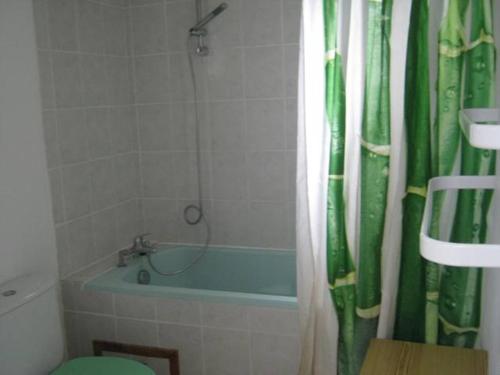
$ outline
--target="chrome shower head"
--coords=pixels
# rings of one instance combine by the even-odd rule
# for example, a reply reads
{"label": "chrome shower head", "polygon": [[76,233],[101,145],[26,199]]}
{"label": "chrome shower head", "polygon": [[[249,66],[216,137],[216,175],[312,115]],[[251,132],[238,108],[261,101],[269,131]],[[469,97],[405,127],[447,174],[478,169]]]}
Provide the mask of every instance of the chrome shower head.
{"label": "chrome shower head", "polygon": [[228,6],[229,5],[225,2],[222,3],[218,5],[212,12],[214,15],[215,16],[216,16],[225,10]]}
{"label": "chrome shower head", "polygon": [[226,9],[227,9],[228,5],[227,3],[223,2],[208,14],[197,22],[189,31],[191,35],[199,36],[200,35],[204,35],[206,34],[206,30],[204,30],[204,26],[206,26],[209,22]]}

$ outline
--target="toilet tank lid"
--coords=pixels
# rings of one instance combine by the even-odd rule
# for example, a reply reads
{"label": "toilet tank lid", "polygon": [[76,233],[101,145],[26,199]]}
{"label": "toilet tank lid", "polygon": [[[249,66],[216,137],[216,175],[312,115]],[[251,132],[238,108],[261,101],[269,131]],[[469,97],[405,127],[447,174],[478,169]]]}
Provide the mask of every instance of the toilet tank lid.
{"label": "toilet tank lid", "polygon": [[56,281],[55,277],[49,274],[34,273],[25,275],[12,279],[0,284],[0,316],[8,313],[18,308],[44,293],[56,285]]}

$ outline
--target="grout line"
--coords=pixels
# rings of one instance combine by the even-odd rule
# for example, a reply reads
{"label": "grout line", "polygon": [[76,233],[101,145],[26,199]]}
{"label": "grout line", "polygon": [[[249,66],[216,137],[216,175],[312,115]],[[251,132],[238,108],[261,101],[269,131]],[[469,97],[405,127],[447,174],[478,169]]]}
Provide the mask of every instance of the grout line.
{"label": "grout line", "polygon": [[253,355],[252,336],[253,338],[252,331],[250,325],[250,308],[246,306],[244,310],[245,314],[246,326],[247,330],[248,342],[248,348],[249,364],[249,368],[250,374],[254,374],[253,361]]}
{"label": "grout line", "polygon": [[[289,334],[270,332],[267,330],[225,327],[219,326],[199,324],[199,325],[176,322],[158,320],[147,318],[141,318],[125,316],[119,316],[113,313],[105,313],[81,310],[69,309],[64,308],[64,313],[83,314],[98,317],[103,317],[114,318],[116,321],[121,320],[127,320],[137,322],[145,322],[160,325],[172,325],[190,328],[199,328],[211,330],[218,330],[242,333],[271,335],[274,336],[294,338],[299,336],[299,334]],[[224,303],[224,304],[236,306],[248,306],[231,303]],[[167,297],[158,299],[163,299],[170,300],[171,298]],[[296,309],[282,309],[285,310],[296,311]],[[140,298],[142,297],[138,296],[136,297]]]}
{"label": "grout line", "polygon": [[89,56],[99,57],[114,58],[130,58],[130,56],[126,55],[107,53],[105,49],[102,53],[93,52],[87,51],[82,51],[79,49],[74,49],[76,50],[70,49],[66,50],[53,48],[43,48],[37,47],[37,50],[41,52],[48,52],[62,54],[78,55]]}
{"label": "grout line", "polygon": [[131,4],[129,5],[129,9],[143,8],[150,7],[156,5],[158,5],[164,2],[171,2],[173,1],[161,0],[157,0],[159,1],[149,3],[141,4],[137,4],[133,5]]}
{"label": "grout line", "polygon": [[88,2],[96,4],[104,7],[120,9],[128,9],[129,6],[128,5],[124,6],[116,5],[107,3],[102,1],[94,0],[87,0]]}
{"label": "grout line", "polygon": [[131,199],[124,200],[112,205],[103,208],[95,211],[90,212],[72,219],[64,221],[64,222],[57,223],[55,224],[55,228],[57,229],[65,225],[71,224],[75,222],[83,219],[92,217],[93,216],[118,207],[122,205],[127,204],[135,200],[137,200],[137,198],[129,198]]}
{"label": "grout line", "polygon": [[[83,80],[82,68],[81,53],[80,39],[79,26],[80,28],[79,21],[79,2],[74,2],[75,31],[76,39],[76,46],[78,53],[78,87],[80,100],[80,104],[83,105],[85,101],[84,102],[84,98],[83,91],[84,93]],[[88,139],[87,141],[86,150],[88,158],[89,152]],[[55,104],[59,107],[59,103]],[[86,128],[86,122],[85,125]]]}
{"label": "grout line", "polygon": [[[236,155],[241,154],[246,152],[251,154],[264,153],[262,154],[278,153],[295,152],[295,149],[248,149],[240,151],[233,151],[211,150],[201,150],[201,154],[231,154]],[[178,154],[194,154],[197,152],[188,150],[186,151],[181,150],[159,149],[157,150],[153,149],[151,150],[144,150],[140,153],[144,154],[155,155]],[[66,166],[71,166],[83,164],[86,162],[79,162],[73,164],[63,165]],[[98,160],[106,160],[109,158],[105,157]],[[50,169],[54,169],[58,167],[53,167]],[[122,155],[129,155],[127,154],[119,154]]]}
{"label": "grout line", "polygon": [[[56,137],[56,142],[57,162],[59,165],[62,161],[62,157],[59,133],[59,126],[60,126],[58,117],[58,102],[56,94],[55,80],[54,55],[51,51],[49,54],[50,64],[50,83],[53,96],[53,104],[56,109],[54,112],[54,122]],[[66,221],[67,216],[66,195],[63,183],[63,176],[62,169],[60,169],[58,174],[59,186],[61,194],[61,202],[62,218],[63,222]],[[65,230],[64,232],[63,239],[66,252],[65,256],[67,260],[68,269],[73,269],[73,261],[69,247],[69,239]],[[49,27],[50,21],[50,14],[48,4],[45,4],[46,18],[47,22],[46,29],[49,49],[52,48],[53,43]],[[55,249],[59,260],[59,253],[62,249]],[[79,337],[79,333],[77,333],[78,339],[78,346],[80,341]],[[58,228],[57,227],[54,219],[54,229]],[[54,203],[52,202],[51,209],[53,210]],[[77,347],[77,351],[79,352],[81,348]],[[62,268],[58,263],[58,269]],[[53,187],[51,187],[52,192]]]}
{"label": "grout line", "polygon": [[[243,50],[250,49],[285,47],[293,46],[294,47],[298,47],[301,45],[298,43],[270,43],[272,44],[250,45],[232,45],[212,47],[213,50],[221,51],[235,49],[239,49]],[[166,56],[178,55],[185,54],[187,50],[181,49],[174,49],[163,52],[156,52],[135,54],[134,57],[139,58]],[[61,50],[58,52],[65,53],[78,53],[77,51],[69,50]],[[113,55],[111,56],[125,57],[121,55]],[[91,52],[87,54],[92,54]]]}
{"label": "grout line", "polygon": [[200,342],[201,349],[202,369],[202,373],[205,374],[207,373],[207,363],[205,343],[206,339],[206,331],[205,327],[201,327],[200,329],[201,343]]}
{"label": "grout line", "polygon": [[[290,199],[276,200],[270,200],[248,199],[231,199],[215,198],[209,199],[215,203],[224,202],[230,203],[232,202],[236,203],[239,202],[248,201],[258,203],[291,203],[295,201]],[[142,199],[146,201],[168,201],[175,202],[178,200],[174,197],[168,197],[143,197]],[[183,202],[188,201],[192,201],[192,199],[178,199]],[[208,202],[208,199],[203,200]]]}
{"label": "grout line", "polygon": [[[108,68],[109,64],[108,57],[101,57],[104,61],[105,92],[104,92],[106,103],[112,103],[109,87],[111,87],[111,80]],[[92,159],[90,150],[89,127],[89,112],[87,108],[84,112],[84,118],[87,137],[87,147],[88,159]],[[108,132],[111,149],[115,150],[110,130],[111,124],[110,110],[106,109],[105,117],[106,121],[104,125],[105,130]],[[93,216],[90,216],[91,234],[91,240],[93,247],[93,257],[98,254],[97,239],[94,233],[94,220],[92,220]],[[94,207],[95,195],[92,176],[92,172],[89,172],[90,202],[90,212]],[[112,236],[115,247],[117,242],[117,221],[114,209],[110,209],[112,214],[113,226],[113,232]],[[104,31],[104,24],[105,22],[103,9],[100,5],[98,19],[100,23],[101,30]],[[82,54],[79,55],[80,78],[80,82],[83,86],[82,67]],[[81,43],[79,29],[79,24],[78,21],[76,26],[78,31],[77,36],[79,50],[81,50]],[[86,96],[83,94],[85,90],[82,88],[82,104],[87,105]],[[110,161],[113,169],[116,170],[114,158],[107,159]],[[103,43],[102,48],[103,55],[107,52],[106,43]],[[116,184],[113,184],[113,194],[116,198],[117,193]],[[76,7],[78,11],[77,18],[78,20],[80,11],[79,6],[81,6],[77,2]],[[115,309],[113,297],[113,312]],[[116,325],[115,327],[115,338],[116,336]],[[113,178],[116,181],[115,175]]]}
{"label": "grout line", "polygon": [[[83,70],[82,63],[80,27],[80,2],[74,2],[74,11],[76,44],[76,48],[79,53],[77,57],[78,73],[78,82],[77,87],[79,99],[81,105],[86,104],[86,95],[83,94],[86,90],[83,79]],[[90,148],[88,136],[87,115],[87,111],[82,112],[84,122],[82,125],[86,135],[86,139],[84,141],[85,155],[84,155],[87,160],[90,158]],[[92,216],[90,216],[90,225],[91,237],[89,242],[91,245],[90,251],[87,251],[87,256],[90,255],[90,259],[93,259],[96,253],[95,238],[93,228]],[[93,193],[92,181],[89,168],[89,174],[87,183],[89,191],[89,211],[92,211]],[[73,267],[73,260],[71,260],[71,256],[74,255],[72,251],[69,251],[71,263]],[[69,214],[65,211],[65,218],[66,220]],[[59,106],[59,102],[55,105]],[[64,186],[62,191],[65,191]],[[71,247],[71,244],[67,245]],[[65,209],[66,211],[66,204]]]}
{"label": "grout line", "polygon": [[67,312],[75,314],[82,314],[94,316],[99,317],[103,317],[116,318],[114,314],[104,313],[94,312],[82,310],[68,309],[64,309],[65,312]]}
{"label": "grout line", "polygon": [[[91,105],[67,106],[63,107],[46,107],[42,108],[42,112],[57,111],[65,112],[64,111],[86,110],[99,109],[106,109],[127,108],[135,106],[143,106],[166,105],[170,103],[170,100],[165,102],[140,102],[125,104],[113,104]],[[199,103],[211,104],[212,103],[229,103],[249,101],[261,101],[284,100],[296,100],[298,96],[283,96],[279,97],[261,97],[255,98],[249,97],[216,99],[218,98],[208,99],[203,99],[196,101]],[[194,100],[172,100],[172,104],[193,104]]]}
{"label": "grout line", "polygon": [[66,163],[62,163],[59,165],[48,168],[48,171],[51,171],[55,169],[65,169],[63,168],[82,166],[86,164],[90,164],[91,163],[100,161],[104,162],[105,161],[109,161],[115,158],[120,157],[130,156],[139,152],[137,151],[128,151],[126,152],[120,152],[106,156],[102,156],[93,158],[90,157],[85,160],[80,161],[76,162]]}
{"label": "grout line", "polygon": [[115,295],[113,292],[111,295],[112,301],[113,317],[114,335],[114,339],[117,340],[118,336],[118,324],[116,312],[117,311],[116,306],[116,300]]}
{"label": "grout line", "polygon": [[55,110],[62,112],[67,111],[84,110],[107,109],[125,108],[133,106],[135,104],[103,104],[101,105],[83,105],[79,106],[61,107],[49,107],[43,108],[44,113],[45,112],[52,111],[57,111]]}
{"label": "grout line", "polygon": [[[129,49],[132,71],[132,84],[134,108],[134,114],[136,133],[137,137],[138,161],[139,184],[138,199],[140,203],[140,222],[139,224],[141,233],[145,231],[144,226],[145,221],[144,206],[142,202],[144,194],[144,178],[142,165],[142,141],[140,129],[140,122],[139,109],[137,105],[137,81],[135,51],[134,44],[135,46],[135,32],[133,26],[132,13],[132,7],[130,7],[128,11],[128,27],[130,31]],[[163,8],[165,12],[165,4]]]}
{"label": "grout line", "polygon": [[[57,102],[55,86],[55,80],[54,63],[53,54],[49,52],[50,74],[50,88],[52,92],[54,106],[57,108]],[[63,175],[62,170],[58,170],[58,181],[61,194],[61,200],[62,220],[66,221],[66,201],[65,192],[63,186]],[[59,130],[58,112],[56,108],[53,120],[54,121],[56,141],[57,163],[60,165],[62,161],[61,151],[60,147]],[[50,30],[48,26],[50,23],[49,7],[46,3],[44,9],[45,11],[45,18],[47,22],[45,26],[46,30],[48,47],[52,48],[52,40]],[[70,270],[72,267],[72,260],[68,253],[67,256]],[[66,246],[68,246],[68,240],[65,234],[64,239]],[[51,193],[54,188],[51,185]],[[51,208],[53,211],[53,202]]]}
{"label": "grout line", "polygon": [[40,52],[48,52],[62,54],[76,55],[83,56],[105,57],[108,58],[127,58],[130,56],[125,55],[111,54],[104,52],[101,53],[84,51],[78,50],[66,50],[47,48],[38,48],[36,49]]}
{"label": "grout line", "polygon": [[248,347],[249,366],[249,370],[251,375],[254,374],[253,361],[253,347],[252,342],[253,336],[251,330],[247,331]]}
{"label": "grout line", "polygon": [[[294,99],[298,98],[295,96],[279,96],[277,97],[253,97],[227,98],[219,99],[215,98],[202,100],[197,101],[200,103],[209,103],[207,104],[213,103],[236,102],[241,102],[245,101],[249,102],[254,101],[264,101],[279,100]],[[193,103],[193,101],[174,100],[171,102],[178,103]],[[153,103],[148,103],[139,103],[136,105],[145,105],[164,104],[161,102],[157,103],[151,102]]]}
{"label": "grout line", "polygon": [[156,341],[158,346],[160,346],[160,322],[158,319],[159,316],[158,311],[158,302],[159,298],[157,297],[153,297],[154,318],[156,329]]}
{"label": "grout line", "polygon": [[[246,74],[247,64],[247,58],[246,60],[247,50],[242,48],[242,54],[241,67],[242,77],[243,99],[242,97],[243,105],[243,138],[245,145],[248,138],[248,101],[245,99],[248,97],[247,90],[247,82],[248,78]],[[246,216],[249,216],[251,205],[248,199],[250,195],[250,184],[248,180],[249,161],[249,157],[245,146],[244,157],[245,185],[245,197]],[[243,28],[243,22],[240,22],[240,30],[241,40],[243,43],[245,35]],[[243,7],[243,3],[242,2],[240,7]],[[244,10],[241,8],[240,12]],[[248,221],[246,224],[248,225]]]}
{"label": "grout line", "polygon": [[[282,46],[281,51],[282,62],[281,63],[282,67],[281,71],[282,77],[282,94],[285,98],[287,96],[287,91],[286,58],[286,54],[284,45],[285,35],[285,19],[284,15],[285,9],[285,0],[280,0],[280,10],[281,32],[281,42]],[[284,99],[282,103],[282,113],[281,124],[282,140],[285,150],[288,150],[287,143],[287,127],[288,125],[286,121],[287,115],[287,101],[288,100]],[[289,177],[288,164],[288,155],[284,154],[283,160],[284,164],[285,174],[285,179],[284,183],[285,191],[285,196],[287,199],[290,195]],[[288,228],[288,225],[285,227]]]}

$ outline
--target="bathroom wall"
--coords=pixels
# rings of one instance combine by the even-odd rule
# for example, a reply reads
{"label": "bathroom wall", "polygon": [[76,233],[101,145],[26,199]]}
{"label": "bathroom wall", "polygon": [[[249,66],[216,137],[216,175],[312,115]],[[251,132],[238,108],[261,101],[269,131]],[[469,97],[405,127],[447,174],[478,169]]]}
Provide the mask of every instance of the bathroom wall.
{"label": "bathroom wall", "polygon": [[55,223],[60,273],[63,277],[107,255],[130,242],[132,236],[141,230],[141,214],[139,204],[139,181],[137,141],[129,48],[127,0],[92,1],[60,0],[33,0],[34,8],[42,100],[47,163],[52,191],[53,215]]}
{"label": "bathroom wall", "polygon": [[0,283],[8,279],[30,272],[49,272],[55,275],[57,271],[56,264],[55,244],[50,205],[50,194],[44,152],[42,122],[40,106],[39,79],[37,71],[36,54],[32,7],[31,0],[0,0],[0,177]]}
{"label": "bathroom wall", "polygon": [[[229,7],[208,26],[210,56],[194,58],[199,95],[198,109],[200,117],[204,199],[212,233],[212,244],[281,248],[294,248],[296,125],[296,85],[299,32],[300,0],[227,0]],[[204,242],[206,229],[202,224],[192,229],[182,219],[183,208],[197,197],[196,185],[193,90],[186,53],[187,31],[195,22],[195,1],[146,1],[132,0],[130,11],[131,35],[131,52],[133,59],[139,140],[140,168],[142,176],[142,201],[145,230],[153,232],[155,239],[172,242]],[[204,13],[212,10],[221,1],[207,0],[204,4]]]}
{"label": "bathroom wall", "polygon": [[[128,244],[133,235],[142,231],[153,232],[153,238],[163,241],[196,243],[204,241],[206,228],[202,225],[190,227],[182,219],[183,208],[197,197],[194,109],[192,84],[186,52],[187,30],[195,20],[194,0],[33,0],[37,39],[45,136],[60,268],[62,276],[72,273]],[[211,228],[212,244],[283,248],[294,248],[294,211],[296,87],[300,0],[230,0],[228,9],[209,26],[211,56],[195,59],[199,95],[204,201]],[[218,1],[206,0],[205,12],[217,5]]]}

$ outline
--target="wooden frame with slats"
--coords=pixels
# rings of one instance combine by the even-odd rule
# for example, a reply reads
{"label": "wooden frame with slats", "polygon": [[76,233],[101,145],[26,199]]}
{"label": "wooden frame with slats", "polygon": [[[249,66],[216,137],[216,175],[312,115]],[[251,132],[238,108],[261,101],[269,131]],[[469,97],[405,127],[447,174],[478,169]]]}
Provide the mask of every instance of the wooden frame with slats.
{"label": "wooden frame with slats", "polygon": [[473,375],[488,375],[488,353],[483,350],[477,350],[462,348],[415,343],[391,340],[377,339],[372,339],[361,371],[361,375]]}
{"label": "wooden frame with slats", "polygon": [[93,343],[94,356],[102,356],[102,352],[110,352],[134,355],[142,356],[152,358],[162,358],[168,360],[169,364],[170,375],[180,375],[179,357],[178,350],[164,348],[143,346],[98,340],[94,340]]}

